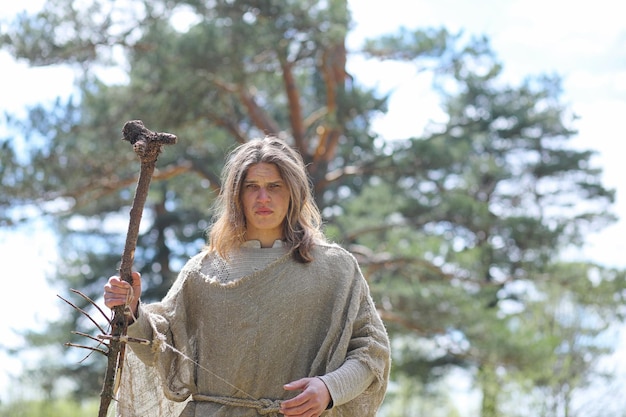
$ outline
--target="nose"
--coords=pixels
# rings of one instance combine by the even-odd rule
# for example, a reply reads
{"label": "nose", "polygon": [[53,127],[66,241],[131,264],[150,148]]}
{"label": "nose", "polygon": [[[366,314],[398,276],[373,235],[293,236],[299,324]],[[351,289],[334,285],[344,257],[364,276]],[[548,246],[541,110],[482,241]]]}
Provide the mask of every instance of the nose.
{"label": "nose", "polygon": [[259,190],[257,197],[257,200],[262,202],[267,201],[269,201],[269,194],[266,188],[264,187],[260,187]]}

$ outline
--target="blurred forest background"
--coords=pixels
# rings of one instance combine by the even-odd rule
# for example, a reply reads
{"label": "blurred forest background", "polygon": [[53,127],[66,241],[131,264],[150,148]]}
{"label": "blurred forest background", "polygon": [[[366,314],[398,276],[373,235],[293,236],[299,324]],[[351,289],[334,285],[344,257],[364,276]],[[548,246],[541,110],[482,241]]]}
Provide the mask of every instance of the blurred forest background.
{"label": "blurred forest background", "polygon": [[[55,102],[32,106],[24,117],[5,113],[3,122],[13,134],[0,138],[0,227],[8,229],[43,218],[58,238],[59,260],[49,281],[60,295],[89,310],[85,302],[70,292],[73,287],[99,301],[105,280],[115,272],[121,253],[139,165],[133,152],[120,139],[124,121],[141,118],[149,129],[177,134],[180,144],[166,148],[160,158],[144,214],[135,267],[144,276],[144,301],[159,300],[166,292],[184,261],[202,248],[225,154],[237,144],[267,134],[286,138],[305,157],[329,237],[357,255],[393,342],[392,382],[380,417],[625,417],[626,400],[617,394],[623,382],[601,361],[614,351],[616,329],[623,321],[626,273],[620,269],[562,255],[584,244],[586,236],[615,222],[615,191],[602,183],[602,170],[593,163],[594,150],[573,147],[575,114],[563,99],[562,79],[554,74],[530,75],[517,85],[502,78],[503,66],[487,37],[472,37],[437,27],[407,28],[365,40],[357,49],[348,49],[345,42],[353,24],[347,0],[154,0],[98,1],[48,0],[40,12],[20,14],[1,28],[1,48],[32,66],[68,65],[76,72],[76,93]],[[100,356],[65,347],[64,342],[86,343],[70,333],[73,329],[97,335],[97,329],[69,306],[41,330],[24,330],[23,344],[7,353],[31,356],[12,387],[28,387],[29,395],[14,395],[0,403],[0,416],[94,415],[106,361]],[[387,137],[375,132],[371,124],[387,111],[388,97],[359,81],[359,72],[350,72],[346,63],[350,57],[410,65],[416,73],[429,73],[445,118],[429,123],[420,136]],[[103,76],[108,70],[118,75],[112,81]]]}

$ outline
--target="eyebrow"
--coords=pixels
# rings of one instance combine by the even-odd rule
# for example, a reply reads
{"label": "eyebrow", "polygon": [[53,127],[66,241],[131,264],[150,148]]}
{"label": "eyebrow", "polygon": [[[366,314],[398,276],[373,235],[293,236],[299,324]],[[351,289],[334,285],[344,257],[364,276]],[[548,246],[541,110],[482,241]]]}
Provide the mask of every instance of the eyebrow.
{"label": "eyebrow", "polygon": [[[268,181],[265,183],[269,184],[283,184],[285,183],[284,180],[280,179],[276,179],[278,180]],[[247,179],[245,181],[244,179],[244,184],[253,184],[258,183],[261,181]]]}

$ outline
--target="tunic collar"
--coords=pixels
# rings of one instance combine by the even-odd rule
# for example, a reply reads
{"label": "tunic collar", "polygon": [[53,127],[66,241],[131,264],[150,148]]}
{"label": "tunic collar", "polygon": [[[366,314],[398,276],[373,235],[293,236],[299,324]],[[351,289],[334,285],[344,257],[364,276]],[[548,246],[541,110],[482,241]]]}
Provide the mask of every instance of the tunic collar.
{"label": "tunic collar", "polygon": [[[261,249],[261,242],[258,240],[249,240],[244,242],[241,246],[242,248],[246,248]],[[281,248],[285,247],[285,243],[281,240],[275,240],[272,246],[272,248]]]}

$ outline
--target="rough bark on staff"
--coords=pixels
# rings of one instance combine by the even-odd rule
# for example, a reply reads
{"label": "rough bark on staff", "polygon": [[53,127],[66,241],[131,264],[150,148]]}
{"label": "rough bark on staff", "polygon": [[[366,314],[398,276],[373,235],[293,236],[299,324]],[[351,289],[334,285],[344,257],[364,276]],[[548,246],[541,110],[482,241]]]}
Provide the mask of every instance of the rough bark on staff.
{"label": "rough bark on staff", "polygon": [[[120,266],[120,278],[132,285],[132,269],[141,219],[151,180],[162,145],[176,144],[177,138],[174,134],[152,132],[144,126],[143,121],[134,120],[126,123],[122,130],[123,135],[122,139],[131,143],[134,151],[140,159],[141,165],[139,177],[130,213],[130,219]],[[128,307],[122,306],[116,306],[111,324],[111,337],[109,345],[107,368],[105,374],[98,417],[106,417],[111,402],[115,395],[116,387],[116,380],[119,380],[123,367],[125,344],[122,340],[127,331],[130,313]]]}

